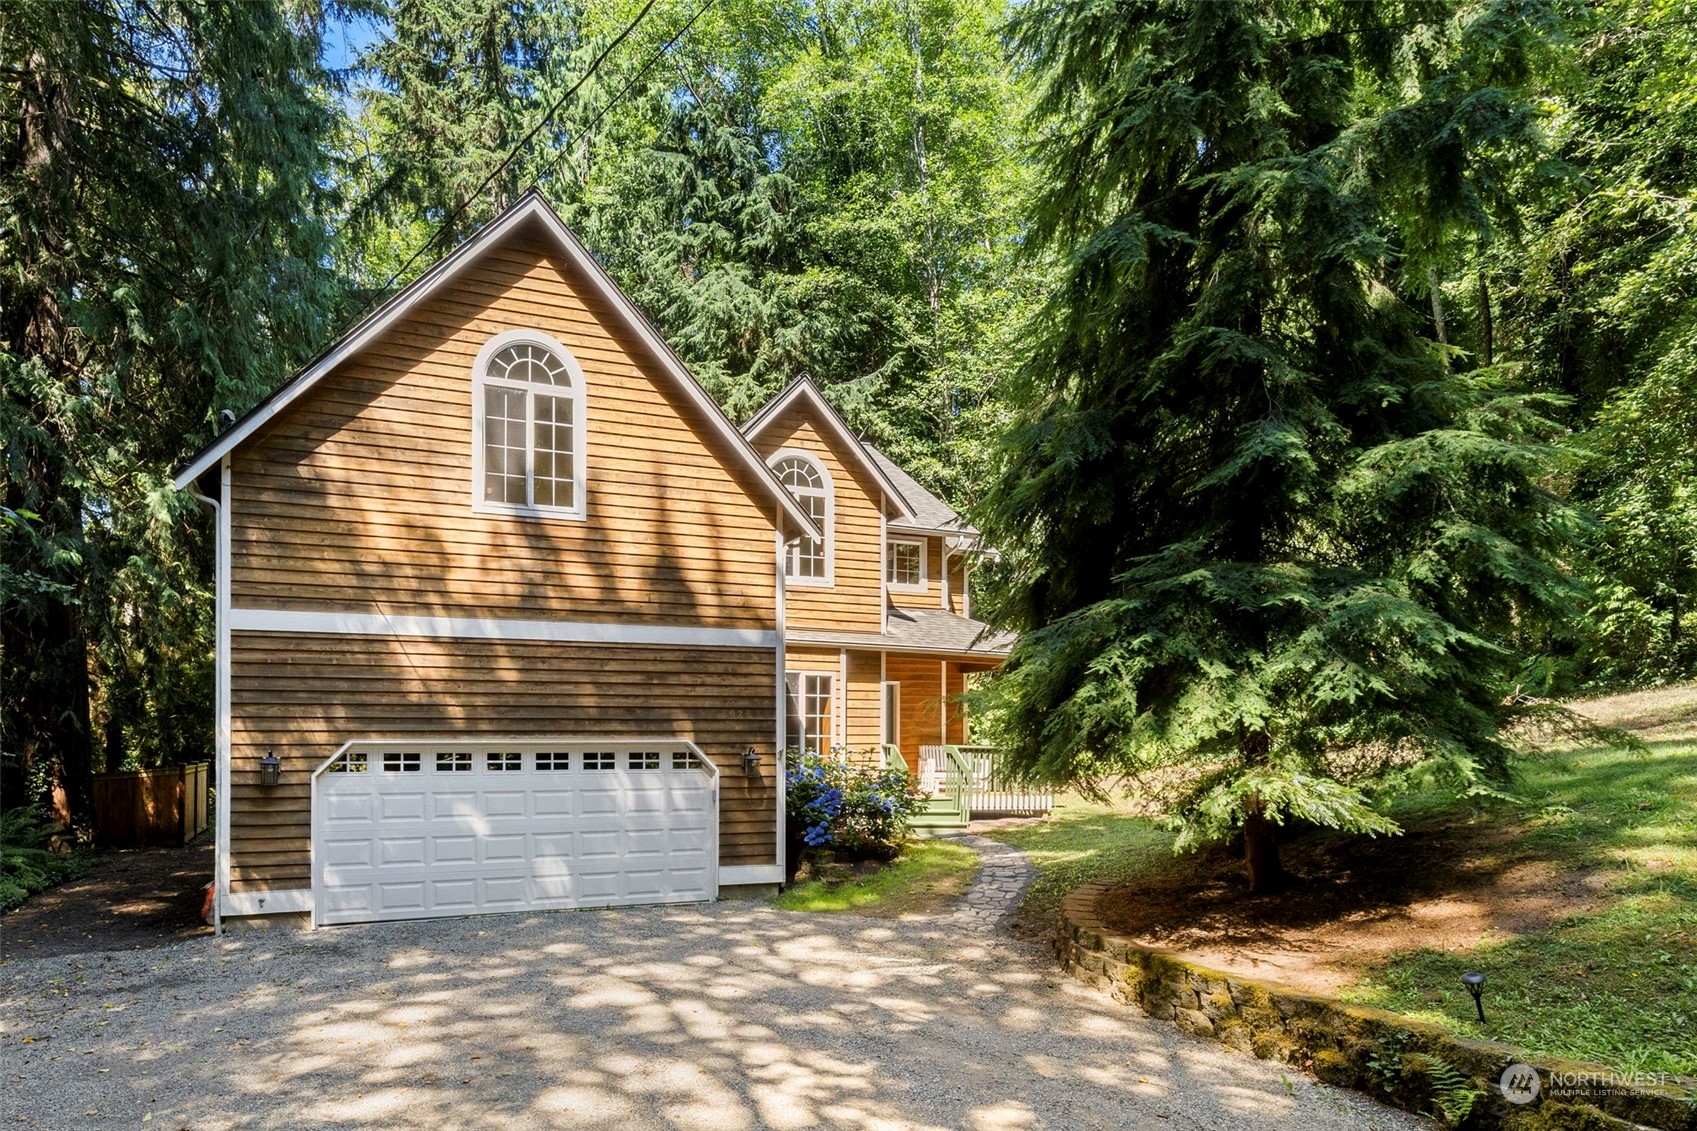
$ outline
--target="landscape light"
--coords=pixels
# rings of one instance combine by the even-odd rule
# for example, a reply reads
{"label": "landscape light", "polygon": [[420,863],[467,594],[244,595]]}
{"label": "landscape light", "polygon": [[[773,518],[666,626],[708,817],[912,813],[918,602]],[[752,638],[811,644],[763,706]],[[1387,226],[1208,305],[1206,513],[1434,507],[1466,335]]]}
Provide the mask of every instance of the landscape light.
{"label": "landscape light", "polygon": [[1486,1020],[1482,1005],[1482,991],[1487,977],[1482,973],[1476,972],[1466,972],[1461,977],[1461,981],[1472,996],[1475,1003],[1479,1021],[1483,1024]]}

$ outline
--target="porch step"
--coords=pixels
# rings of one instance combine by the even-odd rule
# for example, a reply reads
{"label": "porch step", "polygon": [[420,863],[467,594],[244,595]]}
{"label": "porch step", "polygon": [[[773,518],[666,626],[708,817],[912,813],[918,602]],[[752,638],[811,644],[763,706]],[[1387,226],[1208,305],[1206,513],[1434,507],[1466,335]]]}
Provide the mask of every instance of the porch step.
{"label": "porch step", "polygon": [[949,828],[964,828],[968,823],[967,817],[955,801],[947,797],[926,799],[922,810],[909,821],[912,827],[922,829]]}

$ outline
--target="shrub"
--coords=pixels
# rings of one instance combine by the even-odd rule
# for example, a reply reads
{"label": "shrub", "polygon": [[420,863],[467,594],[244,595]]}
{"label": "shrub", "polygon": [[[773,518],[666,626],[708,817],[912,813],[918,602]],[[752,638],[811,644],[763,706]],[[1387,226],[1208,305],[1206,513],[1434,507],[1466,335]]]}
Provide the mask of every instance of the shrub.
{"label": "shrub", "polygon": [[830,847],[853,853],[868,853],[895,847],[907,837],[911,819],[921,805],[913,776],[904,769],[871,769],[850,764],[847,751],[839,748],[824,757],[812,752],[791,751],[788,756],[786,807],[791,827],[800,829],[800,840],[810,848]]}
{"label": "shrub", "polygon": [[14,808],[0,815],[0,911],[21,903],[31,895],[81,873],[87,862],[78,856],[57,854],[48,847],[57,828],[36,805]]}

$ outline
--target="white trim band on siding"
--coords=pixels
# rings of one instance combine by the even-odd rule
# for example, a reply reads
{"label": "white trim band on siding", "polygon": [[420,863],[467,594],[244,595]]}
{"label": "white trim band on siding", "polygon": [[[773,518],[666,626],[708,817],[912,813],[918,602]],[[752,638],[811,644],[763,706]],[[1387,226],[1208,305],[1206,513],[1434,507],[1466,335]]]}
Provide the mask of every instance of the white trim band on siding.
{"label": "white trim band on siding", "polygon": [[309,888],[272,891],[228,893],[220,896],[220,909],[222,917],[267,915],[311,912],[313,908],[313,894]]}
{"label": "white trim band on siding", "polygon": [[718,882],[721,889],[727,886],[782,883],[784,879],[784,867],[780,864],[764,865],[719,867],[718,872]]}
{"label": "white trim band on siding", "polygon": [[262,609],[230,609],[230,626],[234,631],[348,635],[437,637],[459,639],[518,640],[575,643],[721,647],[776,648],[782,643],[780,633],[770,630],[575,621],[545,621],[496,618],[405,616],[344,612]]}

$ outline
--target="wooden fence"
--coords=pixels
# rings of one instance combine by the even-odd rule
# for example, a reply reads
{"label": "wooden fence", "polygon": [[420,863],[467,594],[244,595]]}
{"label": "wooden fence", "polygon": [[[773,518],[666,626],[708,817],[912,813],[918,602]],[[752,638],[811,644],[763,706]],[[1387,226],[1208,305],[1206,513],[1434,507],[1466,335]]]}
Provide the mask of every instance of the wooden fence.
{"label": "wooden fence", "polygon": [[113,848],[183,844],[207,827],[209,762],[156,770],[96,774],[93,783],[94,824],[98,841]]}

